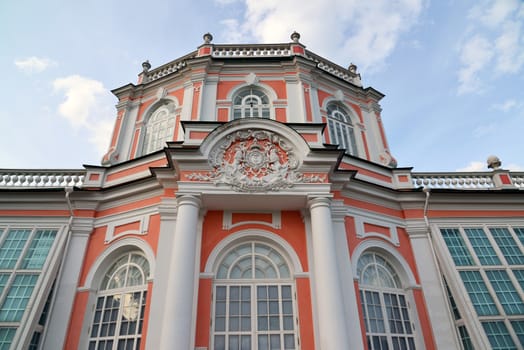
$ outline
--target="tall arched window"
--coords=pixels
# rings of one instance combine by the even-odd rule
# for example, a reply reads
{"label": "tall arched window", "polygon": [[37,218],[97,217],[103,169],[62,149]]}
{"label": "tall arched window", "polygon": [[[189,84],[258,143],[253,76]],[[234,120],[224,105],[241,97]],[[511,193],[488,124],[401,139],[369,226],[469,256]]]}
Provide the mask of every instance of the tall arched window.
{"label": "tall arched window", "polygon": [[216,273],[215,284],[213,315],[213,349],[218,350],[232,349],[245,350],[298,349],[294,300],[294,285],[287,262],[279,252],[265,243],[250,242],[241,244],[233,248],[223,257]]}
{"label": "tall arched window", "polygon": [[249,87],[244,89],[243,89],[236,94],[233,99],[233,119],[237,119],[251,117],[270,118],[270,105],[268,96],[260,89],[255,87]]}
{"label": "tall arched window", "polygon": [[110,267],[104,276],[97,296],[93,319],[90,330],[89,350],[110,350],[125,349],[136,350],[140,349],[140,345],[144,314],[149,266],[147,259],[140,253],[135,251],[127,253],[119,257]]}
{"label": "tall arched window", "polygon": [[353,155],[358,155],[355,136],[354,127],[349,113],[341,106],[335,103],[330,103],[327,107],[328,119],[327,117],[330,139],[332,144],[337,144],[346,150],[346,153]]}
{"label": "tall arched window", "polygon": [[162,149],[167,141],[173,141],[175,124],[175,117],[172,112],[172,106],[164,105],[156,109],[147,120],[145,127],[145,134],[142,154],[147,154]]}
{"label": "tall arched window", "polygon": [[392,265],[383,257],[373,252],[362,254],[357,265],[357,271],[359,278],[360,295],[366,330],[367,341],[369,350],[395,349],[404,350],[415,350],[414,331],[410,320],[408,306],[405,293],[402,288],[400,279]]}

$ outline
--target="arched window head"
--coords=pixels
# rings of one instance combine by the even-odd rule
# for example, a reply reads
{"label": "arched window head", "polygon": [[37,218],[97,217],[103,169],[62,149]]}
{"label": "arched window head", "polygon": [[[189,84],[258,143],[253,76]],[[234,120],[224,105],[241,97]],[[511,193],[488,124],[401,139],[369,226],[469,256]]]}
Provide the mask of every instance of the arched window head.
{"label": "arched window head", "polygon": [[360,284],[362,285],[380,288],[393,288],[400,289],[401,285],[400,280],[394,269],[388,261],[381,256],[374,253],[367,253],[362,255],[358,262],[357,269],[358,276],[360,277]]}
{"label": "arched window head", "polygon": [[120,349],[129,349],[136,350],[140,348],[141,337],[144,315],[147,287],[147,280],[149,273],[149,264],[146,258],[139,252],[127,252],[115,260],[106,272],[102,280],[96,301],[92,323],[90,329],[89,350],[109,349],[113,350]]}
{"label": "arched window head", "polygon": [[268,96],[259,88],[250,86],[239,91],[233,98],[233,119],[247,118],[249,117],[270,118],[270,105]]}
{"label": "arched window head", "polygon": [[354,126],[350,116],[346,109],[337,103],[331,103],[327,105],[328,127],[330,138],[332,144],[338,144],[340,148],[345,149],[347,154],[358,155],[355,136]]}
{"label": "arched window head", "polygon": [[276,349],[283,350],[299,348],[296,329],[296,308],[294,300],[294,282],[291,276],[288,264],[284,258],[276,249],[265,243],[257,242],[249,242],[238,245],[226,253],[217,267],[214,290],[212,349],[218,350],[235,349]]}
{"label": "arched window head", "polygon": [[359,277],[359,281],[361,304],[366,330],[367,341],[369,350],[396,349],[415,350],[414,330],[411,323],[409,305],[406,299],[406,293],[401,287],[401,281],[393,266],[382,256],[373,252],[362,254],[357,263],[357,273]]}
{"label": "arched window head", "polygon": [[142,154],[147,154],[162,149],[167,141],[173,141],[175,124],[175,117],[173,111],[173,105],[163,105],[154,110],[146,122],[145,129],[145,133]]}

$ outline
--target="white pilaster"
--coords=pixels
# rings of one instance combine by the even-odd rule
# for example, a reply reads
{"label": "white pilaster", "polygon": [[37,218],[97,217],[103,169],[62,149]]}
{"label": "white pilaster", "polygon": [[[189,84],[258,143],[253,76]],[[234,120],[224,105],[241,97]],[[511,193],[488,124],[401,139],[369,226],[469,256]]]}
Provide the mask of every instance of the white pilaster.
{"label": "white pilaster", "polygon": [[193,314],[195,281],[198,277],[196,266],[198,235],[198,222],[201,201],[196,195],[182,195],[177,200],[177,218],[171,254],[166,292],[160,349],[192,349],[194,345],[194,324],[196,320]]}
{"label": "white pilaster", "polygon": [[[442,276],[436,261],[434,250],[424,222],[420,220],[408,222],[407,231],[409,235],[420,278],[420,283],[424,292],[424,297],[428,311],[436,345],[438,349],[461,349],[458,341],[451,310],[446,296],[442,280]],[[421,345],[424,342],[420,341]]]}
{"label": "white pilaster", "polygon": [[342,291],[338,269],[336,253],[336,240],[335,240],[330,206],[331,200],[327,198],[318,197],[310,200],[309,205],[311,220],[314,282],[318,320],[319,338],[320,350],[343,349],[350,349],[349,344],[346,324],[344,314],[344,307]]}
{"label": "white pilaster", "polygon": [[74,218],[71,228],[71,236],[69,242],[65,242],[64,250],[65,258],[61,267],[62,271],[55,287],[55,300],[49,313],[46,332],[42,349],[62,349],[64,344],[69,323],[74,300],[77,290],[78,282],[89,237],[93,229],[93,219]]}

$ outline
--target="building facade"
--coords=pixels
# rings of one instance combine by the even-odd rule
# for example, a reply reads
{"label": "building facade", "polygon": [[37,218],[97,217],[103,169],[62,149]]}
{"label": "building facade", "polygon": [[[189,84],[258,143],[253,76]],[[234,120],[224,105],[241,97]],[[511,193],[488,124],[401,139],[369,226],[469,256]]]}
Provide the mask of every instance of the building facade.
{"label": "building facade", "polygon": [[416,173],[410,168],[398,168],[389,148],[381,119],[380,101],[385,95],[370,87],[363,88],[356,65],[346,69],[307,50],[295,32],[288,44],[216,45],[208,33],[196,51],[152,70],[147,60],[137,82],[112,90],[118,100],[113,137],[100,166],[86,166],[82,169],[40,170],[2,169],[0,175],[0,349],[241,349],[368,349],[523,349],[524,341],[524,174],[503,170],[496,158],[489,159],[491,171],[471,173]]}

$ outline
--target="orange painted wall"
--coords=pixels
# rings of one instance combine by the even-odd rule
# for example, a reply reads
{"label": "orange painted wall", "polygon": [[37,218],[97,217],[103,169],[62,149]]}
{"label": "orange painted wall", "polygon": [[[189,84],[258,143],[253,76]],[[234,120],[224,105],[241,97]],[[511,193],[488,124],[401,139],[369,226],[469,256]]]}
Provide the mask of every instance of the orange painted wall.
{"label": "orange painted wall", "polygon": [[296,281],[297,299],[297,303],[299,322],[300,345],[302,350],[314,350],[315,346],[314,335],[313,318],[311,300],[311,295],[310,282],[309,278],[297,278]]}
{"label": "orange painted wall", "polygon": [[73,311],[71,317],[66,339],[64,349],[78,349],[78,345],[80,338],[84,316],[87,304],[89,293],[88,291],[77,292],[73,306]]}
{"label": "orange painted wall", "polygon": [[211,313],[212,291],[213,280],[209,278],[201,278],[199,282],[198,300],[197,313],[196,335],[195,344],[196,347],[208,347],[210,343],[210,331]]}

